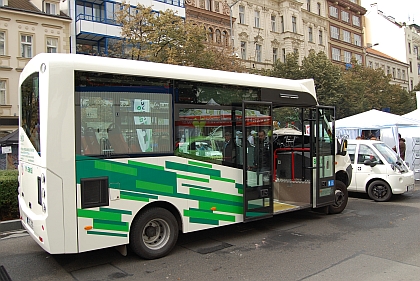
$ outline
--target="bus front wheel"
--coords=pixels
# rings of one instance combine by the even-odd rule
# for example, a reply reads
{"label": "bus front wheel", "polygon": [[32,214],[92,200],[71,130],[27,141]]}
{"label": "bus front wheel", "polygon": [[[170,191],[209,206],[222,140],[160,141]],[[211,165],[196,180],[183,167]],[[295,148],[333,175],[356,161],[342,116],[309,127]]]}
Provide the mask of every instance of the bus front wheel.
{"label": "bus front wheel", "polygon": [[151,208],[140,214],[133,221],[130,231],[130,248],[139,256],[146,259],[154,259],[162,257],[168,254],[176,244],[178,236],[178,224],[173,214],[167,210],[162,208]]}
{"label": "bus front wheel", "polygon": [[333,204],[328,207],[328,213],[331,214],[337,214],[342,212],[346,207],[348,200],[348,191],[346,186],[343,182],[336,180],[335,187],[335,201]]}

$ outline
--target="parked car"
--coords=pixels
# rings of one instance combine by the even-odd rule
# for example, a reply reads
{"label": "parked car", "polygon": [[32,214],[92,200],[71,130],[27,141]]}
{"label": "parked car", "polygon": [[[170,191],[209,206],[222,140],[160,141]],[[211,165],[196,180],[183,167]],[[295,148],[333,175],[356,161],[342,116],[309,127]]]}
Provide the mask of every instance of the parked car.
{"label": "parked car", "polygon": [[402,194],[414,189],[414,173],[408,167],[404,161],[388,146],[384,142],[371,140],[348,140],[348,145],[347,150],[351,159],[353,170],[353,176],[348,191],[367,193],[370,198],[376,201],[381,202],[387,201],[391,198],[392,194]]}

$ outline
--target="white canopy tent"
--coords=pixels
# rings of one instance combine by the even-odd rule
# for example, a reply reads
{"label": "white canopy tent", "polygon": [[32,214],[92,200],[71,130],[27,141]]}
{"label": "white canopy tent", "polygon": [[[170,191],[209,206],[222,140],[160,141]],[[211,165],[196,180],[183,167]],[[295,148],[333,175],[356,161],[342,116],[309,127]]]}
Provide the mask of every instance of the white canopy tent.
{"label": "white canopy tent", "polygon": [[401,132],[402,137],[406,139],[406,156],[405,161],[411,165],[413,157],[411,142],[412,142],[408,135],[404,135],[403,131],[410,129],[411,130],[418,130],[420,126],[420,121],[393,114],[372,109],[368,111],[348,117],[338,120],[335,123],[336,136],[348,136],[349,139],[355,139],[356,137],[361,135],[362,130],[380,130],[381,134],[379,138],[391,147],[397,146],[396,147],[399,154],[398,137],[398,132]]}

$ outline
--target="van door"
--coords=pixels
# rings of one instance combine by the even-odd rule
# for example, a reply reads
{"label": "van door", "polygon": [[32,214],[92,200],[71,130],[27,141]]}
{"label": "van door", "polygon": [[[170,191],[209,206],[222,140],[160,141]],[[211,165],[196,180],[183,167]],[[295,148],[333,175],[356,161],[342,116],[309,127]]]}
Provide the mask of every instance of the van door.
{"label": "van door", "polygon": [[[354,172],[356,183],[356,190],[362,192],[366,191],[366,185],[367,181],[371,178],[372,173],[384,173],[387,171],[381,171],[383,167],[385,167],[377,154],[373,149],[373,148],[366,144],[359,144],[357,154],[357,158],[354,167]],[[364,165],[365,160],[369,160],[376,163],[375,167],[371,167],[370,165]]]}

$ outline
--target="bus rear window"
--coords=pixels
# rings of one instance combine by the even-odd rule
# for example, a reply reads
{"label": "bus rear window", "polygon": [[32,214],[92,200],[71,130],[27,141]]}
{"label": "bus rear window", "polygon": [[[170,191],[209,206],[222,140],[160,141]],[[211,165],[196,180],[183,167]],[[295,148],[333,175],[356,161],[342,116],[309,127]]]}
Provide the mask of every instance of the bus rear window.
{"label": "bus rear window", "polygon": [[31,75],[22,83],[21,88],[21,96],[20,94],[21,102],[20,125],[23,129],[30,140],[35,150],[40,154],[40,134],[39,136],[40,128],[39,101],[39,73],[37,72]]}

